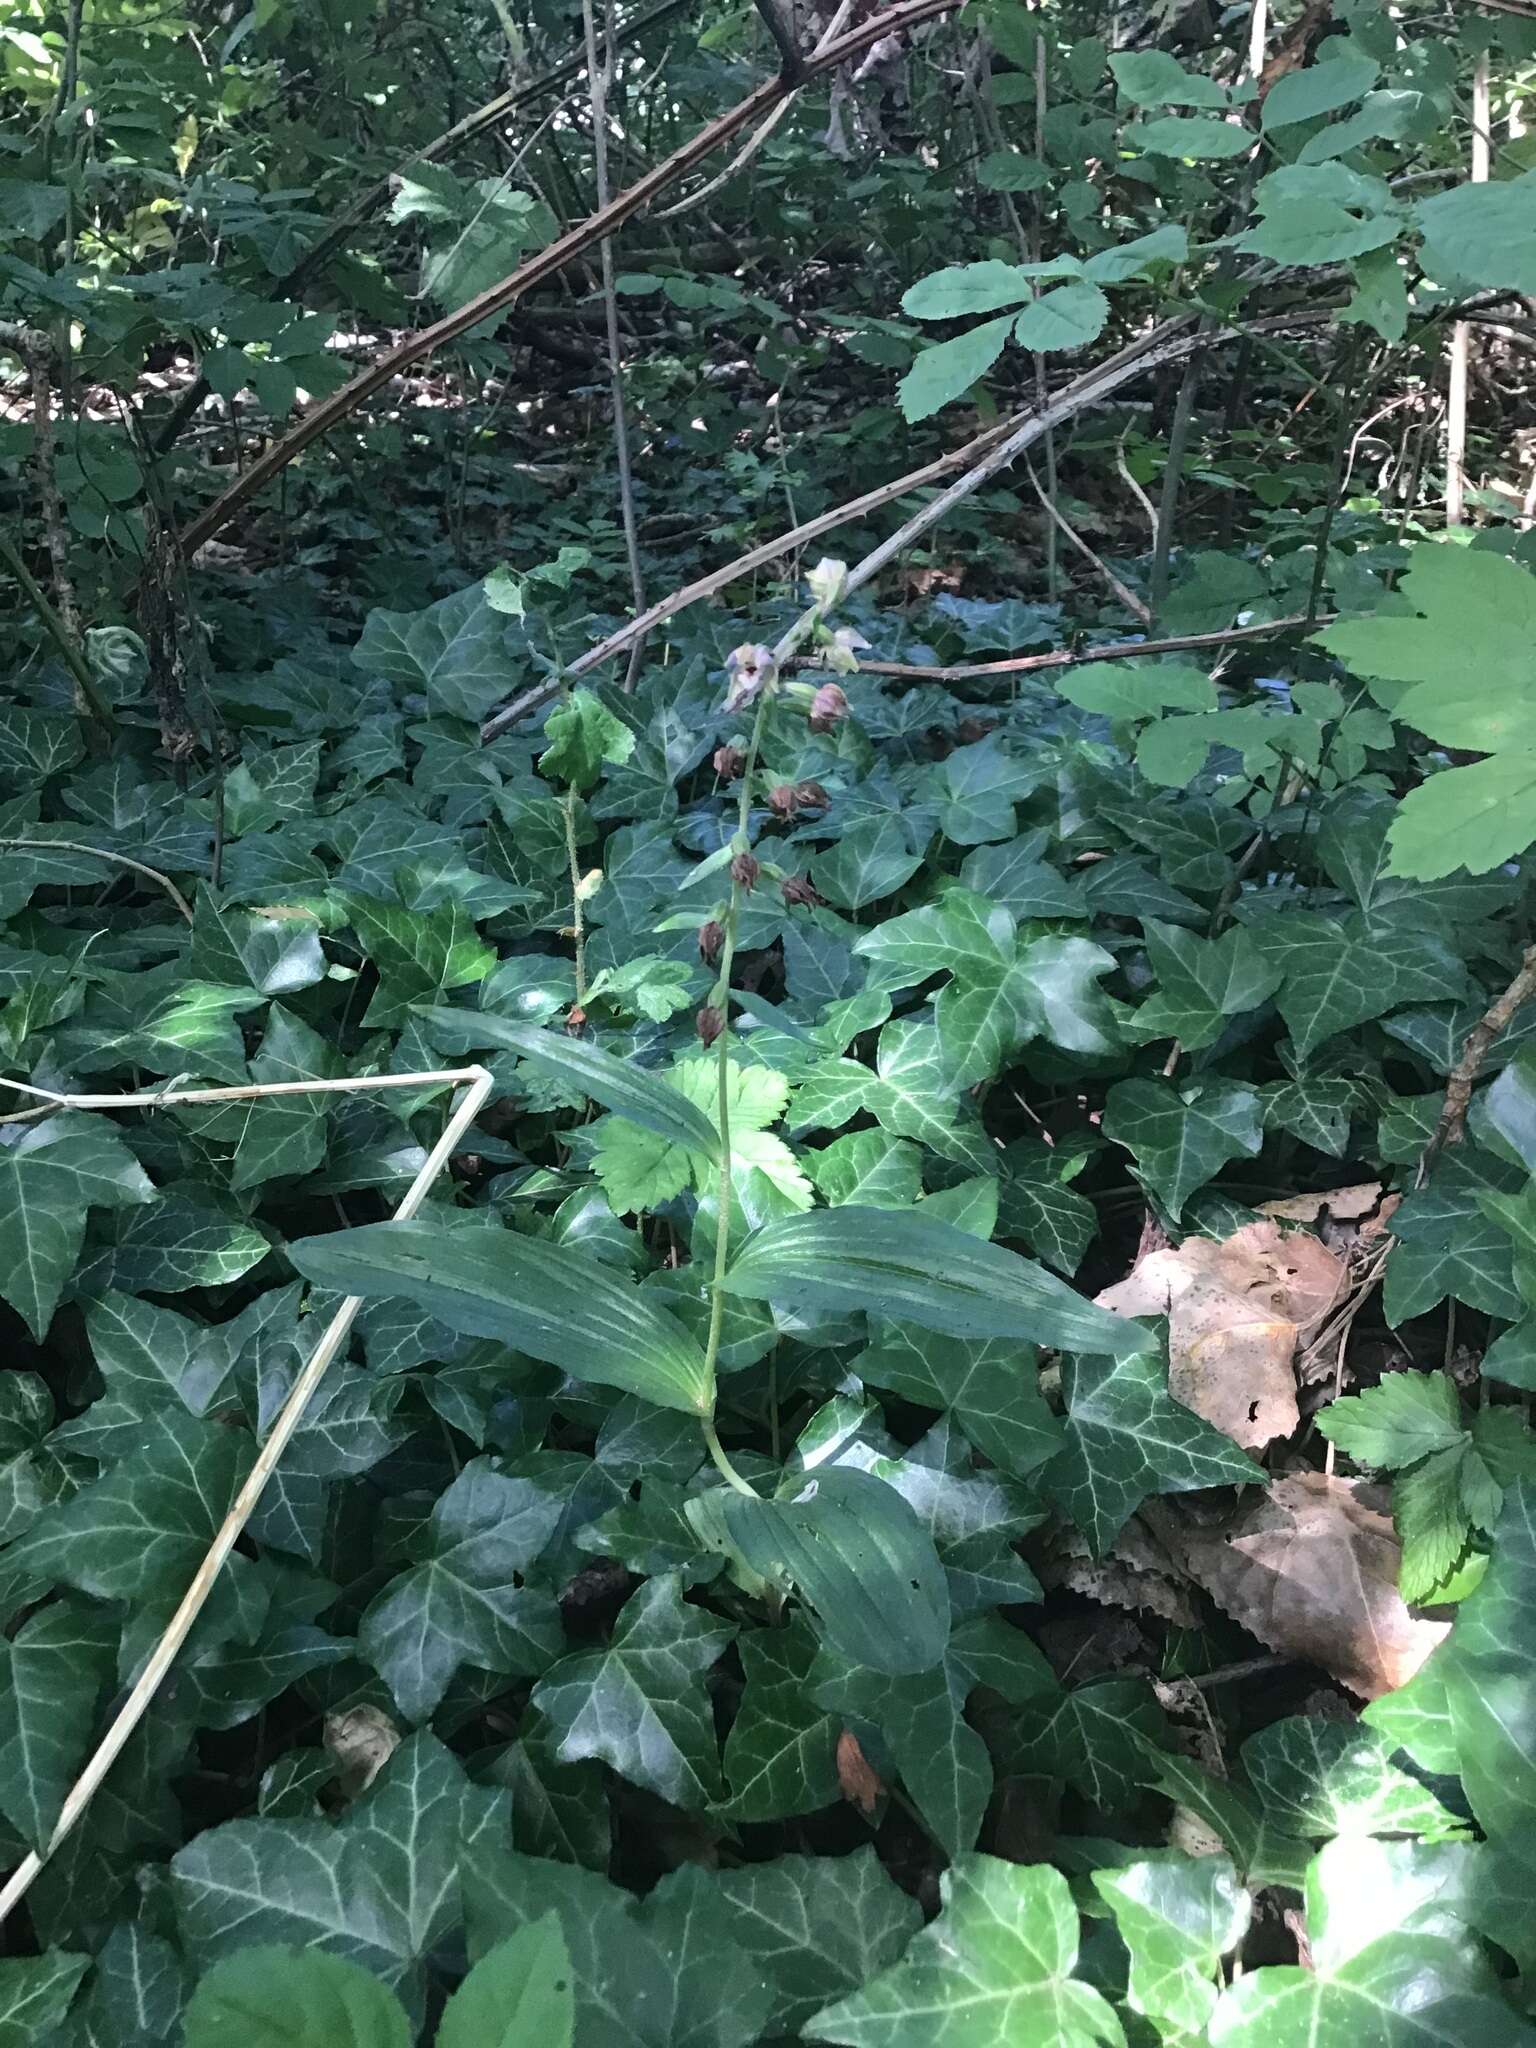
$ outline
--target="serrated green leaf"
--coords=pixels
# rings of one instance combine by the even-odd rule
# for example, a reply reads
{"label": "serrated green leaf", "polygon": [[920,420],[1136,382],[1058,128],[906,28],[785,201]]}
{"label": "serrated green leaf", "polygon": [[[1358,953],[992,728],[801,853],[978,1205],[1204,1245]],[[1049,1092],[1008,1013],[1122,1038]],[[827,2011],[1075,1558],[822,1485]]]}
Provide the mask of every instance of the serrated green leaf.
{"label": "serrated green leaf", "polygon": [[597,781],[606,765],[621,765],[631,757],[636,743],[634,733],[608,710],[593,692],[579,688],[549,713],[545,729],[550,744],[539,758],[538,769],[547,778],[585,792]]}
{"label": "serrated green leaf", "polygon": [[1448,1374],[1407,1371],[1388,1373],[1377,1386],[1329,1405],[1317,1418],[1322,1433],[1358,1463],[1378,1469],[1396,1470],[1434,1452],[1458,1448],[1463,1439],[1461,1405],[1455,1386]]}

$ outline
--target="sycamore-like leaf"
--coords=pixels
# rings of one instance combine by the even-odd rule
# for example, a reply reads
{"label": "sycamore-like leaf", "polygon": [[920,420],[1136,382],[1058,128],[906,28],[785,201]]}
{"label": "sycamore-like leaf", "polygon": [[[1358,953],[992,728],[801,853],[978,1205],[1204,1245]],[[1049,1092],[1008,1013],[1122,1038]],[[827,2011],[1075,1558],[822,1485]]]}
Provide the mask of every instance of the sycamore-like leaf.
{"label": "sycamore-like leaf", "polygon": [[1054,1276],[998,1246],[979,1242],[964,1231],[921,1214],[846,1207],[785,1218],[754,1234],[735,1259],[726,1277],[727,1292],[836,1311],[862,1310],[961,1337],[998,1336],[1126,1356],[1147,1348],[1148,1334],[1091,1306]]}
{"label": "sycamore-like leaf", "polygon": [[463,1335],[492,1337],[578,1377],[620,1387],[657,1404],[699,1414],[711,1413],[714,1394],[703,1351],[680,1322],[595,1258],[516,1233],[417,1220],[369,1225],[290,1245],[289,1256],[306,1279],[344,1293],[406,1299]]}
{"label": "sycamore-like leaf", "polygon": [[151,1202],[155,1191],[143,1167],[105,1118],[65,1113],[37,1123],[10,1127],[0,1145],[0,1295],[17,1310],[38,1340],[42,1340],[83,1243],[87,1212],[92,1207],[112,1208]]}
{"label": "sycamore-like leaf", "polygon": [[412,2029],[398,1997],[371,1972],[340,1956],[294,1948],[256,1948],[222,1959],[196,1987],[184,2019],[185,2048],[216,2048],[237,2040],[254,2048],[410,2048]]}
{"label": "sycamore-like leaf", "polygon": [[558,1608],[552,1594],[522,1585],[520,1577],[552,1535],[562,1513],[562,1501],[526,1480],[500,1474],[488,1458],[471,1461],[438,1499],[431,1515],[428,1552],[375,1596],[358,1622],[358,1647],[388,1684],[405,1719],[416,1723],[434,1711],[462,1663],[490,1672],[532,1677],[548,1667],[564,1647]]}
{"label": "sycamore-like leaf", "polygon": [[549,1724],[560,1760],[602,1759],[626,1779],[676,1805],[695,1812],[717,1801],[720,1790],[718,1756],[709,1696],[702,1679],[733,1639],[735,1628],[684,1602],[675,1574],[648,1579],[622,1609],[607,1647],[564,1657],[534,1689],[531,1701]]}
{"label": "sycamore-like leaf", "polygon": [[446,2003],[434,2048],[571,2048],[576,2021],[570,1959],[557,1915],[551,1914],[523,1928],[482,1956]]}
{"label": "sycamore-like leaf", "polygon": [[1098,1992],[1073,1976],[1079,1945],[1079,1919],[1065,1877],[1049,1866],[1014,1864],[975,1854],[957,1861],[940,1879],[943,1908],[938,1918],[913,1939],[901,1961],[808,2021],[812,2037],[859,2048],[987,2048],[1009,2041],[1052,2043],[1055,2048],[1120,2048],[1125,2036],[1112,2008]]}

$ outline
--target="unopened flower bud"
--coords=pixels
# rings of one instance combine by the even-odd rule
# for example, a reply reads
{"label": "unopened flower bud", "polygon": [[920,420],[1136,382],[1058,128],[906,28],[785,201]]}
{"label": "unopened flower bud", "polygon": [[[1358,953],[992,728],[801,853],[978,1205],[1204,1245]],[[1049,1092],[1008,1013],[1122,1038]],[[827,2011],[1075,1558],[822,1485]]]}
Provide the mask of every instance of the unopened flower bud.
{"label": "unopened flower bud", "polygon": [[707,1005],[698,1011],[695,1022],[697,1034],[703,1046],[707,1048],[719,1038],[724,1028],[725,1020],[721,1009],[714,1005]]}
{"label": "unopened flower bud", "polygon": [[760,863],[749,851],[735,854],[730,863],[729,870],[732,880],[750,892],[755,886],[761,872]]}
{"label": "unopened flower bud", "polygon": [[829,807],[831,799],[822,785],[815,780],[807,780],[796,784],[793,791],[795,807],[801,810],[824,810]]}
{"label": "unopened flower bud", "polygon": [[788,784],[780,784],[769,790],[766,800],[769,808],[777,815],[787,819],[793,816],[796,808],[796,795],[794,787]]}
{"label": "unopened flower bud", "polygon": [[704,964],[713,968],[719,960],[726,936],[724,926],[717,920],[711,919],[700,926],[697,937],[699,954]]}
{"label": "unopened flower bud", "polygon": [[745,772],[746,756],[743,750],[733,745],[727,744],[718,748],[713,755],[713,766],[718,779],[728,782],[737,779]]}
{"label": "unopened flower bud", "polygon": [[845,691],[836,683],[827,683],[818,688],[813,697],[809,719],[810,728],[819,733],[830,732],[849,715],[849,706]]}
{"label": "unopened flower bud", "polygon": [[815,907],[824,903],[825,899],[806,876],[786,876],[781,883],[781,895],[787,907],[806,906]]}
{"label": "unopened flower bud", "polygon": [[564,1028],[568,1034],[575,1034],[584,1028],[588,1020],[587,1011],[577,1002],[572,1005],[566,1016]]}

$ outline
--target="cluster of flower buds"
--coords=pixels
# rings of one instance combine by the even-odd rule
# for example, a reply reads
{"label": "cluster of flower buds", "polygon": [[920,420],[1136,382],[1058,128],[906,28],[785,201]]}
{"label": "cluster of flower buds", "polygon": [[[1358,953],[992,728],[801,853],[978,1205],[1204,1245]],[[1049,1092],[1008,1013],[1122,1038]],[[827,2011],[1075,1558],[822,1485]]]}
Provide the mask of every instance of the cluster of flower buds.
{"label": "cluster of flower buds", "polygon": [[769,808],[776,816],[788,821],[800,814],[825,811],[829,807],[831,799],[823,786],[814,780],[806,780],[795,784],[779,784],[769,790],[766,800]]}

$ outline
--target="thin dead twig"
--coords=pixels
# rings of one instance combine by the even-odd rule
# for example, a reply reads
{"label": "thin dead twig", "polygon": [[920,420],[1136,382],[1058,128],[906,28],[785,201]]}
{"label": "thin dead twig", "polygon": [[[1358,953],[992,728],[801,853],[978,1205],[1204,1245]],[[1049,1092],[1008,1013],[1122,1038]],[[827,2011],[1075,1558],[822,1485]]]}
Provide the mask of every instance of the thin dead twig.
{"label": "thin dead twig", "polygon": [[190,924],[195,920],[192,907],[169,877],[160,871],[127,855],[79,842],[60,840],[39,840],[22,837],[0,837],[0,849],[26,849],[40,852],[57,851],[84,854],[122,866],[148,878],[168,894],[182,918]]}
{"label": "thin dead twig", "polygon": [[790,85],[780,76],[768,80],[697,133],[636,182],[476,298],[385,352],[341,389],[312,408],[288,433],[277,440],[219,498],[189,523],[182,537],[183,556],[188,559],[306,448],[411,365],[489,319],[501,315],[529,290],[551,277],[648,206],[660,192],[813,76],[842,64],[888,34],[896,33],[953,10],[960,0],[899,0],[899,4],[879,11],[831,45],[805,58],[803,79]]}
{"label": "thin dead twig", "polygon": [[1536,993],[1536,944],[1526,948],[1519,970],[1469,1033],[1447,1081],[1446,1094],[1437,1124],[1420,1162],[1417,1184],[1422,1184],[1442,1150],[1462,1141],[1475,1083],[1493,1045],[1528,1000]]}
{"label": "thin dead twig", "polygon": [[1111,589],[1124,607],[1145,625],[1150,627],[1152,616],[1150,609],[1115,573],[1069,522],[1038,479],[1032,463],[1026,454],[1025,464],[1031,485],[1042,507],[1055,526],[1086,559]]}

